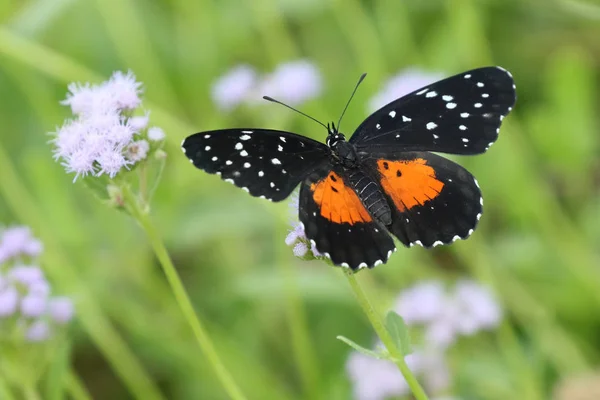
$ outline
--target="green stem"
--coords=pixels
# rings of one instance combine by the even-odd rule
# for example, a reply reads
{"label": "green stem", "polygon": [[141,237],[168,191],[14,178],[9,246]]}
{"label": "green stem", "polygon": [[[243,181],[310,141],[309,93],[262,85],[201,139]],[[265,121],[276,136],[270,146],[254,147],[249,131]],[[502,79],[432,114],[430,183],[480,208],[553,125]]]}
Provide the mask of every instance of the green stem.
{"label": "green stem", "polygon": [[192,329],[194,334],[201,349],[214,370],[219,380],[228,394],[232,399],[241,400],[246,399],[221,360],[208,334],[196,314],[190,299],[174,266],[166,248],[155,227],[151,221],[147,211],[142,208],[139,201],[134,195],[129,187],[125,185],[123,189],[126,203],[130,206],[130,210],[132,215],[138,222],[144,230],[168,280],[176,300],[184,316]]}
{"label": "green stem", "polygon": [[360,305],[370,322],[389,353],[392,357],[410,388],[416,400],[428,400],[426,393],[410,370],[404,359],[404,356],[396,346],[391,336],[385,327],[383,322],[370,303],[365,293],[360,286],[354,275],[354,272],[348,268],[342,268],[345,275]]}
{"label": "green stem", "polygon": [[92,397],[85,386],[81,380],[72,369],[67,375],[65,379],[66,380],[65,385],[70,397],[75,400],[92,400]]}

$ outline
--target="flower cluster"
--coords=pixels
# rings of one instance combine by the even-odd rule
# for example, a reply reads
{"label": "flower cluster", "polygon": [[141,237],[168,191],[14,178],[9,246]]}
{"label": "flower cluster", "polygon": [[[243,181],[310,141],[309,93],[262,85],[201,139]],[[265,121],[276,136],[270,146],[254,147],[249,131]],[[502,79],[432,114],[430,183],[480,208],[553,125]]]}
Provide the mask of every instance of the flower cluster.
{"label": "flower cluster", "polygon": [[212,87],[211,96],[217,107],[224,111],[228,111],[242,104],[256,104],[264,95],[268,95],[290,105],[295,106],[320,95],[322,88],[322,77],[315,65],[306,60],[298,60],[281,64],[271,73],[262,76],[249,65],[240,65],[233,68],[217,80]]}
{"label": "flower cluster", "polygon": [[443,75],[439,73],[430,73],[414,68],[408,68],[389,79],[383,86],[382,90],[372,97],[368,103],[368,111],[373,112],[393,101],[413,91],[439,80],[443,78]]}
{"label": "flower cluster", "polygon": [[28,227],[9,227],[0,233],[0,338],[11,337],[10,333],[17,329],[27,341],[38,342],[48,339],[57,325],[64,325],[74,317],[74,304],[69,298],[61,296],[51,296],[51,288],[42,271],[38,266],[31,264],[31,260],[42,252],[42,244],[32,236]]}
{"label": "flower cluster", "polygon": [[441,282],[430,281],[421,283],[408,289],[400,294],[396,301],[395,310],[401,315],[408,326],[423,326],[425,333],[425,340],[429,346],[443,350],[456,341],[459,336],[463,335],[468,336],[473,335],[480,331],[494,328],[500,323],[502,316],[502,310],[490,291],[486,288],[473,281],[463,280],[457,282],[452,291],[447,291]]}
{"label": "flower cluster", "polygon": [[[451,376],[445,361],[445,350],[461,335],[473,335],[479,331],[494,328],[501,322],[502,311],[489,290],[473,281],[463,280],[457,282],[452,290],[447,290],[441,282],[431,281],[420,283],[400,293],[393,308],[404,320],[407,326],[420,327],[424,328],[424,341],[423,346],[404,358],[413,373],[420,378],[427,391],[434,394],[443,392],[450,386]],[[352,382],[356,400],[382,400],[397,396],[409,395],[409,387],[395,365],[391,361],[375,359],[354,351],[347,361],[347,370]]]}
{"label": "flower cluster", "polygon": [[[377,359],[358,352],[353,352],[348,359],[346,368],[353,385],[354,398],[358,400],[383,400],[407,395],[411,392],[408,384],[399,372],[397,367],[392,361]],[[419,377],[427,390],[433,393],[444,390],[450,385],[450,374],[444,359],[439,353],[423,351],[417,351],[406,356],[405,360],[412,373]]]}
{"label": "flower cluster", "polygon": [[113,179],[123,168],[128,168],[136,163],[145,159],[152,147],[149,141],[162,141],[165,133],[159,128],[154,127],[147,129],[149,118],[148,113],[140,116],[132,116],[135,110],[141,106],[141,83],[137,81],[132,72],[125,73],[118,71],[113,74],[109,80],[97,85],[73,83],[68,86],[69,93],[62,104],[69,106],[75,118],[67,121],[53,133],[54,158],[61,161],[68,173],[75,173],[75,180],[80,177],[106,175]]}

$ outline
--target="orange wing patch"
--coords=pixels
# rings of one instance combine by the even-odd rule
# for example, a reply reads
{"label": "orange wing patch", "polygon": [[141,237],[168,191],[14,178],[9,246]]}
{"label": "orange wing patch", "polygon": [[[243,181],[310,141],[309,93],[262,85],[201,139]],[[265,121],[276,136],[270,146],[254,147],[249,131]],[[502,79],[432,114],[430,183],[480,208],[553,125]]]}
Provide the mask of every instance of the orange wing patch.
{"label": "orange wing patch", "polygon": [[438,196],[444,186],[444,183],[436,179],[435,170],[426,164],[426,160],[418,158],[410,161],[390,161],[381,159],[377,161],[377,167],[382,176],[381,180],[381,184],[386,193],[391,197],[396,207],[402,212],[413,207],[422,205]]}
{"label": "orange wing patch", "polygon": [[340,224],[345,223],[351,224],[370,222],[372,219],[370,215],[355,192],[349,187],[345,186],[341,177],[334,172],[330,172],[327,177],[315,183],[311,184],[310,189],[313,194],[313,198],[315,202],[319,207],[321,216],[332,222]]}

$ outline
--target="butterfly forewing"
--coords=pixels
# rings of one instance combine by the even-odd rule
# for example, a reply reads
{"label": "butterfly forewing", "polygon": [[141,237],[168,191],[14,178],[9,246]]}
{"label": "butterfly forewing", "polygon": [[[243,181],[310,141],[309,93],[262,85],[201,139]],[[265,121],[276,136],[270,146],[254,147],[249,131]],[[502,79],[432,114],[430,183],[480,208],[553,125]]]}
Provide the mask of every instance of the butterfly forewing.
{"label": "butterfly forewing", "polygon": [[266,198],[273,201],[280,201],[286,198],[293,190],[310,172],[321,164],[328,162],[328,150],[327,146],[314,140],[281,130],[249,129],[229,129],[201,132],[188,137],[181,143],[184,153],[196,167],[212,174],[219,174],[221,178],[242,188],[254,196]]}
{"label": "butterfly forewing", "polygon": [[486,67],[465,72],[434,83],[411,93],[388,104],[368,117],[357,129],[350,140],[360,152],[368,153],[384,149],[389,152],[404,151],[431,151],[456,154],[477,154],[486,151],[497,138],[502,120],[511,111],[516,99],[514,82],[509,72],[499,67]]}

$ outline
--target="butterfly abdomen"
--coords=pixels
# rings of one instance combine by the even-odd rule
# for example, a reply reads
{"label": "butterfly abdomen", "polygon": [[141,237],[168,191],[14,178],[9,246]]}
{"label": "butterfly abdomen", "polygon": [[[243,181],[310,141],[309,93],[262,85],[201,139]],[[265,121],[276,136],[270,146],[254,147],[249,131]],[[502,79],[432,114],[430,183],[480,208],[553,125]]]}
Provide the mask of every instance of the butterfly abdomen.
{"label": "butterfly abdomen", "polygon": [[355,191],[365,207],[372,216],[386,226],[392,224],[392,219],[391,210],[387,201],[376,181],[370,176],[358,169],[353,169],[347,175],[348,184]]}

